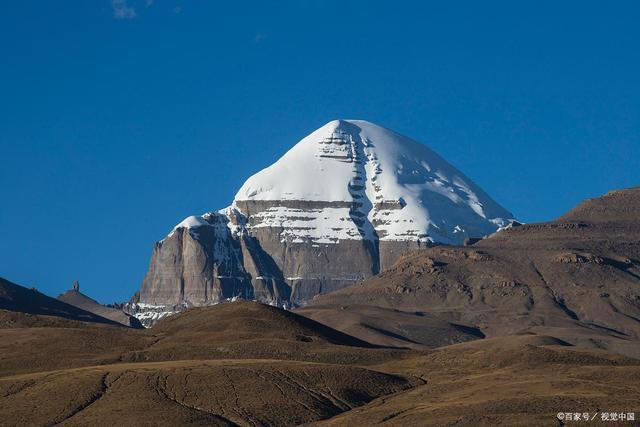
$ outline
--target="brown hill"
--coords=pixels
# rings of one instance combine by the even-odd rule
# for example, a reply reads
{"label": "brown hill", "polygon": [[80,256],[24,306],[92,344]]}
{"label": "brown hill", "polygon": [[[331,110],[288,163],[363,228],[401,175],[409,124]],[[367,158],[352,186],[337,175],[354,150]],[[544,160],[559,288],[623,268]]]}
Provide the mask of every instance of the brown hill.
{"label": "brown hill", "polygon": [[194,308],[164,319],[145,333],[155,338],[155,344],[146,349],[122,355],[123,360],[136,361],[154,361],[187,359],[236,358],[300,360],[328,363],[350,363],[357,362],[365,364],[375,363],[393,354],[399,353],[399,349],[380,348],[300,315],[274,307],[254,302],[241,300],[206,307]]}
{"label": "brown hill", "polygon": [[[303,312],[314,318],[320,318],[314,307],[323,307],[322,319],[336,329],[351,330],[354,335],[364,337],[359,331],[351,329],[344,315],[345,309],[360,315],[363,306],[373,306],[410,312],[427,312],[445,321],[478,328],[488,336],[494,336],[529,332],[552,335],[572,343],[611,350],[630,355],[640,355],[640,222],[632,220],[640,217],[640,188],[611,192],[600,198],[587,201],[556,221],[510,228],[499,232],[469,247],[435,247],[417,251],[405,256],[392,268],[369,280],[333,293],[317,297]],[[410,340],[415,340],[415,329],[400,335]],[[424,323],[425,334],[429,333],[432,325]],[[332,306],[334,315],[327,313]]]}
{"label": "brown hill", "polygon": [[[32,322],[7,322],[9,328],[0,330],[0,350],[3,362],[0,366],[0,374],[15,374],[121,362],[141,362],[204,359],[268,359],[299,360],[330,363],[376,363],[402,351],[395,349],[379,348],[309,319],[277,308],[247,301],[237,301],[213,306],[191,309],[159,322],[155,328],[140,330],[64,320],[68,323],[53,322],[49,317],[31,315]],[[57,353],[61,357],[50,357]]]}
{"label": "brown hill", "polygon": [[121,324],[127,326],[135,328],[141,328],[143,327],[139,320],[119,309],[102,305],[93,299],[85,295],[78,290],[70,289],[57,297],[57,299],[71,305]]}
{"label": "brown hill", "polygon": [[637,226],[638,218],[638,213],[640,209],[640,187],[612,191],[598,198],[588,199],[561,217],[558,221],[580,221],[590,223],[615,223],[620,224],[629,223]]}
{"label": "brown hill", "polygon": [[[4,310],[35,315],[54,316],[72,320],[88,322],[111,324],[115,324],[116,322],[98,315],[50,297],[43,294],[34,289],[29,289],[16,284],[0,277],[0,310]],[[24,319],[24,316],[14,316],[14,320],[19,317]]]}
{"label": "brown hill", "polygon": [[291,426],[329,417],[361,405],[381,396],[404,390],[413,385],[403,377],[356,367],[284,361],[196,361],[160,363],[125,364],[0,379],[0,396],[5,395],[0,413],[6,426],[43,425],[55,424],[93,426],[111,425],[278,426]]}
{"label": "brown hill", "polygon": [[45,328],[49,327],[68,328],[79,328],[86,327],[91,323],[69,319],[64,317],[40,315],[0,309],[0,329],[33,328]]}
{"label": "brown hill", "polygon": [[304,424],[365,426],[381,423],[392,425],[558,425],[555,414],[561,411],[635,410],[640,399],[637,384],[640,374],[639,361],[599,351],[579,349],[557,338],[530,334],[478,340],[427,351],[376,348],[297,315],[274,308],[244,301],[191,310],[160,322],[157,329],[135,329],[55,318],[58,323],[46,323],[47,316],[33,315],[33,327],[0,328],[0,419],[2,425],[151,425],[290,426]]}
{"label": "brown hill", "polygon": [[126,423],[142,425],[293,425],[329,417],[361,405],[381,396],[401,391],[423,382],[412,377],[375,371],[360,366],[400,357],[404,354],[396,350],[378,348],[301,316],[246,300],[190,310],[160,322],[156,328],[143,330],[70,321],[65,324],[34,323],[34,327],[15,327],[0,330],[0,419],[3,425],[118,425]]}
{"label": "brown hill", "polygon": [[218,342],[239,341],[254,339],[272,339],[308,342],[323,342],[332,344],[365,347],[371,347],[370,343],[360,340],[303,316],[268,305],[244,300],[204,307],[194,308],[180,314],[162,320],[152,329],[155,334],[162,333],[176,336],[186,333],[205,333],[211,336],[218,336]]}

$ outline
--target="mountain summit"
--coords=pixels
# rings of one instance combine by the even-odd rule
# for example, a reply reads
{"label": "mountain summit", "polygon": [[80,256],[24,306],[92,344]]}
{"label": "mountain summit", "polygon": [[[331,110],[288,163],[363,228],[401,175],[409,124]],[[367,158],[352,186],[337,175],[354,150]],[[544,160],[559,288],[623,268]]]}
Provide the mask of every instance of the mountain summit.
{"label": "mountain summit", "polygon": [[[334,120],[305,137],[274,164],[249,178],[235,196],[234,206],[242,210],[252,203],[275,201],[282,202],[278,209],[269,209],[259,218],[268,225],[282,225],[285,229],[282,237],[302,242],[331,243],[345,239],[357,239],[459,243],[469,236],[479,237],[492,232],[513,216],[496,203],[482,190],[459,171],[426,146],[378,125],[363,120]],[[301,218],[295,208],[287,210],[286,205],[292,201],[314,202],[319,208]]]}
{"label": "mountain summit", "polygon": [[[176,226],[166,238],[156,244],[148,273],[136,299],[137,309],[167,311],[167,306],[200,305],[236,297],[247,298],[284,306],[301,305],[316,295],[338,289],[373,275],[390,266],[408,250],[435,243],[460,244],[467,238],[487,235],[508,224],[512,216],[462,173],[424,145],[404,136],[369,122],[358,120],[334,120],[305,137],[272,165],[250,177],[238,191],[231,206],[225,209],[187,218]],[[147,314],[152,320],[159,316]]]}

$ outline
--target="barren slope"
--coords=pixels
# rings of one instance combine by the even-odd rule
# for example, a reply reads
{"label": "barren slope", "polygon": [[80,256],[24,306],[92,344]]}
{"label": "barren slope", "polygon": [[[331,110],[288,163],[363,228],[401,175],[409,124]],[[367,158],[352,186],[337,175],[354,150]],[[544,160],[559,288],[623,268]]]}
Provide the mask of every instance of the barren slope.
{"label": "barren slope", "polygon": [[[322,319],[335,328],[349,330],[356,336],[365,336],[350,327],[349,321],[341,313],[350,311],[360,313],[364,305],[397,309],[407,312],[427,312],[443,320],[477,328],[489,336],[521,333],[527,331],[556,336],[572,343],[598,348],[607,348],[627,355],[640,355],[638,344],[640,334],[640,222],[633,220],[640,217],[640,188],[613,192],[600,198],[588,201],[558,220],[547,223],[525,225],[504,230],[469,247],[437,247],[416,251],[403,257],[394,267],[367,281],[317,298],[303,311],[312,317],[320,316],[314,307],[323,307]],[[403,336],[415,341],[415,330]],[[424,323],[425,335],[431,328],[430,323]],[[331,306],[335,315],[327,314]]]}
{"label": "barren slope", "polygon": [[[205,359],[269,359],[300,360],[342,364],[358,362],[364,364],[378,363],[390,357],[396,357],[402,350],[379,348],[301,316],[273,307],[247,301],[238,301],[214,306],[193,309],[161,321],[156,327],[145,330],[97,325],[92,323],[68,321],[61,324],[58,318],[39,316],[31,322],[15,321],[7,328],[0,330],[0,375],[25,373],[113,363]],[[13,318],[25,316],[13,313]]]}
{"label": "barren slope", "polygon": [[[524,335],[494,338],[444,347],[429,354],[387,363],[375,368],[383,371],[414,375],[424,379],[427,383],[399,394],[375,400],[369,404],[322,422],[311,424],[317,427],[386,425],[391,426],[454,426],[458,427],[495,426],[548,426],[579,425],[582,421],[564,424],[557,417],[558,412],[585,413],[594,418],[588,425],[611,425],[610,421],[601,421],[602,412],[634,413],[637,420],[640,409],[640,361],[602,352],[576,349],[553,337]],[[612,424],[628,426],[637,425],[632,422],[619,421]]]}
{"label": "barren slope", "polygon": [[[156,425],[284,426],[304,424],[367,426],[378,423],[393,425],[558,425],[555,414],[561,411],[638,411],[640,368],[636,360],[597,351],[578,349],[554,337],[522,335],[485,339],[424,351],[377,348],[297,315],[260,304],[244,301],[191,310],[160,322],[156,329],[140,330],[33,315],[0,331],[0,419],[3,425]],[[19,313],[10,313],[10,318],[16,319]]]}
{"label": "barren slope", "polygon": [[0,379],[0,393],[2,404],[0,411],[4,425],[109,425],[167,425],[278,426],[293,425],[329,417],[363,404],[377,397],[410,388],[412,384],[403,377],[354,367],[287,361],[239,361],[217,360],[128,364],[122,364],[28,375]]}
{"label": "barren slope", "polygon": [[116,322],[82,309],[50,297],[43,294],[34,289],[28,289],[4,279],[0,277],[0,310],[6,310],[16,312],[50,316],[55,316],[74,320],[110,324],[116,324]]}
{"label": "barren slope", "polygon": [[[8,328],[0,329],[0,419],[3,425],[248,425],[295,425],[329,417],[363,404],[377,397],[400,391],[424,382],[416,378],[374,371],[354,364],[372,364],[403,357],[407,352],[378,348],[301,316],[272,307],[246,301],[238,301],[205,308],[193,309],[160,322],[155,329],[142,330],[94,324],[44,316],[9,313]],[[26,316],[30,322],[19,319]]]}
{"label": "barren slope", "polygon": [[66,303],[108,319],[126,326],[137,328],[141,328],[143,327],[139,320],[133,316],[129,315],[121,310],[116,308],[106,306],[101,304],[77,290],[72,289],[65,292],[57,297],[57,299]]}

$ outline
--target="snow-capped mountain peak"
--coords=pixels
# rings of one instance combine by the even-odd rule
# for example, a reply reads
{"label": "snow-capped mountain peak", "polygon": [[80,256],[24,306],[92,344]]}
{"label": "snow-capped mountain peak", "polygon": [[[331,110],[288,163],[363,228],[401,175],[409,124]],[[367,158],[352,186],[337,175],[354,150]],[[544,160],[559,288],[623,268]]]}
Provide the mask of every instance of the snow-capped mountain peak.
{"label": "snow-capped mountain peak", "polygon": [[168,236],[155,245],[150,267],[135,302],[142,312],[175,311],[187,306],[209,304],[240,297],[288,307],[304,304],[316,295],[349,286],[392,266],[402,254],[430,243],[462,243],[466,237],[479,237],[492,233],[509,222],[512,215],[494,201],[468,178],[423,144],[372,123],[360,120],[333,120],[302,139],[272,165],[249,178],[240,189],[229,207],[202,215],[189,217],[175,226]]}
{"label": "snow-capped mountain peak", "polygon": [[[413,240],[418,239],[460,244],[467,236],[480,236],[494,231],[508,222],[512,215],[496,203],[491,198],[459,171],[426,146],[390,130],[364,120],[335,120],[326,124],[303,139],[272,165],[249,178],[237,193],[235,199],[235,205],[246,205],[248,201],[280,201],[283,206],[270,208],[263,216],[267,224],[281,223],[285,228],[300,230],[289,234],[326,243],[346,238],[360,238],[390,240]],[[313,214],[290,220],[286,217],[298,217],[299,209],[286,207],[289,201],[327,202],[334,206],[318,207]]]}

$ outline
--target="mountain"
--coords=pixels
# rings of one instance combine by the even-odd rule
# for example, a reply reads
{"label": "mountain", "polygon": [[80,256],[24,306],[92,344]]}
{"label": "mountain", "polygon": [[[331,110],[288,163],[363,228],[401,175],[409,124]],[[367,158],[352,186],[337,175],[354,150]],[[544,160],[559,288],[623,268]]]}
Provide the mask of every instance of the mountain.
{"label": "mountain", "polygon": [[[316,298],[299,312],[371,342],[385,342],[384,328],[377,338],[352,328],[348,317],[364,316],[362,307],[401,310],[405,312],[425,312],[442,320],[479,329],[488,336],[533,333],[551,335],[572,344],[604,349],[636,357],[640,355],[640,214],[640,187],[611,192],[601,197],[588,200],[555,221],[506,228],[470,246],[461,247],[443,246],[421,249],[405,255],[391,268],[377,276],[355,285]],[[388,330],[403,338],[425,344],[424,335],[433,331],[427,322],[421,328],[406,328],[406,316],[396,316],[386,323],[396,327]]]}
{"label": "mountain", "polygon": [[356,120],[336,120],[328,123],[301,140],[274,164],[249,178],[237,193],[231,206],[220,211],[189,217],[177,225],[166,238],[155,244],[148,272],[129,310],[150,323],[167,311],[178,311],[188,306],[215,303],[234,297],[246,298],[286,307],[302,305],[316,295],[348,286],[392,266],[399,256],[410,250],[438,243],[461,244],[466,238],[485,236],[508,224],[512,216],[462,173],[424,145],[372,123]]}
{"label": "mountain", "polygon": [[126,326],[137,328],[143,327],[142,323],[135,317],[130,315],[119,309],[113,307],[109,307],[101,304],[91,298],[80,292],[79,288],[71,289],[58,296],[57,299],[71,305]]}
{"label": "mountain", "polygon": [[[12,325],[19,324],[49,323],[46,318],[40,318],[36,316],[51,316],[76,321],[115,324],[115,322],[109,319],[50,297],[43,294],[34,289],[29,289],[11,282],[0,277],[0,311],[5,322],[8,327]],[[58,325],[61,322],[56,319],[49,319]]]}

